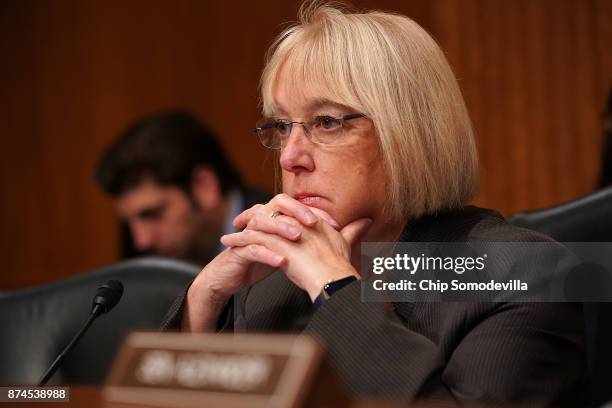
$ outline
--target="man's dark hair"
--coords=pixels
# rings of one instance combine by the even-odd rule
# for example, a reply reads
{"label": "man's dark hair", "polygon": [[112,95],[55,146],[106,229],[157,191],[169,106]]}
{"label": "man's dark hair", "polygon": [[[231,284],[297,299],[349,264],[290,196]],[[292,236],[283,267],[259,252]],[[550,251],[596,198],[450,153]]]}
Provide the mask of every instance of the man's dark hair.
{"label": "man's dark hair", "polygon": [[189,113],[181,111],[160,113],[143,119],[133,125],[104,153],[97,166],[95,173],[95,180],[105,192],[113,196],[118,196],[149,178],[161,185],[171,185],[179,187],[190,193],[193,170],[200,165],[208,166],[216,173],[223,194],[233,187],[241,185],[240,178],[217,141],[214,133]]}

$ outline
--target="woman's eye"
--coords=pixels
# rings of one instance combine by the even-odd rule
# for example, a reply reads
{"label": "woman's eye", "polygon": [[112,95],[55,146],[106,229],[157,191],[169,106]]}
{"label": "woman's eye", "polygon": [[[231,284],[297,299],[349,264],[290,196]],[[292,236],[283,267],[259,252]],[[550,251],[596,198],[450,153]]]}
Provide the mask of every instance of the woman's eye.
{"label": "woman's eye", "polygon": [[315,125],[319,128],[323,130],[335,130],[341,127],[341,121],[338,119],[331,117],[318,117],[317,119],[316,117]]}
{"label": "woman's eye", "polygon": [[284,122],[280,121],[276,122],[276,129],[279,133],[283,135],[289,132],[290,130],[290,125]]}

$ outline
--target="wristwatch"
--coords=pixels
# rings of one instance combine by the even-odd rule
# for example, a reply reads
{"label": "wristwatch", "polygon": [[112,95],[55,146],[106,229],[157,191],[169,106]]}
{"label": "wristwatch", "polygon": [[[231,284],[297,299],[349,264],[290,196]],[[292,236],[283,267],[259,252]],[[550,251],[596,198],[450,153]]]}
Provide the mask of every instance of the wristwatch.
{"label": "wristwatch", "polygon": [[333,280],[328,281],[323,287],[320,294],[315,298],[313,305],[317,308],[321,305],[327,300],[336,292],[346,286],[352,282],[357,280],[356,276],[351,275],[341,279],[333,281]]}

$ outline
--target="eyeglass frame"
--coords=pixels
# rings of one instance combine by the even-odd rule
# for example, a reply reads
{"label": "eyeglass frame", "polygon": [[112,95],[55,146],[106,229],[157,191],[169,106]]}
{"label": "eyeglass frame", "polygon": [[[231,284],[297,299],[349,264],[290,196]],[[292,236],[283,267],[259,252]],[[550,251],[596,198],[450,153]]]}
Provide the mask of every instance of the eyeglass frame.
{"label": "eyeglass frame", "polygon": [[[279,147],[271,147],[264,144],[261,136],[262,132],[270,129],[274,129],[275,125],[279,122],[289,127],[288,131],[288,135],[291,134],[294,124],[302,125],[309,140],[318,144],[325,144],[311,140],[311,128],[313,125],[312,121],[309,123],[302,121],[294,121],[279,119],[261,125],[256,127],[253,132],[258,134],[261,144],[268,149],[279,150],[283,148],[282,142]],[[321,116],[340,121],[340,126],[344,126],[344,122],[355,119],[368,117],[365,113],[353,113],[338,118],[328,115]]]}

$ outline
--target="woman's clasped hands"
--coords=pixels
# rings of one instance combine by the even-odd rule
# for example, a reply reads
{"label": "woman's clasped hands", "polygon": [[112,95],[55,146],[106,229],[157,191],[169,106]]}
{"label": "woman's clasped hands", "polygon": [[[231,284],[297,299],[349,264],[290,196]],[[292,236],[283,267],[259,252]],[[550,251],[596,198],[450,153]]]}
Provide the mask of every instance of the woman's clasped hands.
{"label": "woman's clasped hands", "polygon": [[183,321],[183,329],[198,331],[213,330],[222,309],[232,295],[245,287],[256,283],[280,268],[295,285],[306,291],[313,301],[319,294],[325,283],[353,275],[359,277],[358,273],[351,263],[351,247],[358,243],[371,224],[370,218],[359,218],[342,227],[323,209],[308,206],[286,194],[278,194],[266,205],[258,204],[244,211],[234,219],[234,226],[243,231],[222,236],[221,241],[227,248],[209,263],[195,279],[188,292],[186,310]]}

